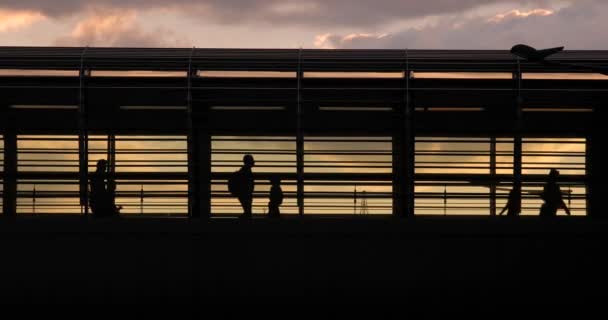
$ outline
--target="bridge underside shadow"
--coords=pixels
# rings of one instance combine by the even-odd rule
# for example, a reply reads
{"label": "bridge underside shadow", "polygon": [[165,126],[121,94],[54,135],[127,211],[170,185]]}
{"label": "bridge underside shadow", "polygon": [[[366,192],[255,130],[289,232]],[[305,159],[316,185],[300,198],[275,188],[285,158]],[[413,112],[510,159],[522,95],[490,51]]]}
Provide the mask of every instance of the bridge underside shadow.
{"label": "bridge underside shadow", "polygon": [[352,302],[379,301],[407,304],[462,305],[533,305],[541,303],[590,303],[597,300],[608,279],[602,252],[607,237],[608,225],[581,219],[563,219],[547,222],[532,218],[519,220],[422,218],[411,221],[377,219],[349,220],[319,219],[274,221],[263,219],[248,221],[224,219],[218,221],[196,222],[181,220],[121,220],[96,221],[71,219],[28,219],[1,222],[0,240],[4,243],[19,243],[3,250],[2,274],[11,275],[3,280],[2,301],[71,303],[76,302],[212,302],[239,303],[243,301],[265,301],[269,298],[289,302],[314,301],[324,303],[345,298]]}

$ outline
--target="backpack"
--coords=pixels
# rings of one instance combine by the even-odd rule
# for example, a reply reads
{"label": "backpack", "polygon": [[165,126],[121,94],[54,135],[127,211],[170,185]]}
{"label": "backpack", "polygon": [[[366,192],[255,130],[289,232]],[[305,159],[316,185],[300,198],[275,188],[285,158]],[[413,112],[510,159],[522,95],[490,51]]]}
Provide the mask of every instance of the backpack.
{"label": "backpack", "polygon": [[241,191],[242,179],[242,175],[240,170],[236,170],[238,171],[233,172],[228,179],[228,190],[230,194],[236,197],[240,196]]}

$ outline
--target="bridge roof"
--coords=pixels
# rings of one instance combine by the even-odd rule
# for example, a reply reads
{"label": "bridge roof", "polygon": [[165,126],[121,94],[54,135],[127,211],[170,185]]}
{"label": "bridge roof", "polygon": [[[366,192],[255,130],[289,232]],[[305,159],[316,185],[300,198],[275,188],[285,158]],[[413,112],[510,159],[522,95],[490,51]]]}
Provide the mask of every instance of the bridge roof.
{"label": "bridge roof", "polygon": [[[191,62],[195,68],[207,70],[255,70],[276,71],[297,70],[299,65],[305,71],[325,70],[330,71],[398,71],[406,69],[422,71],[461,71],[498,72],[513,71],[519,60],[507,50],[449,50],[389,49],[332,50],[314,49],[238,49],[200,48],[108,48],[86,47],[0,47],[0,68],[49,69],[78,69],[83,65],[88,69],[109,70],[186,70]],[[582,63],[595,66],[608,66],[608,51],[586,50],[584,51],[565,51],[550,57],[547,61],[561,63]],[[523,72],[583,72],[580,68],[569,66],[546,65],[520,61]]]}

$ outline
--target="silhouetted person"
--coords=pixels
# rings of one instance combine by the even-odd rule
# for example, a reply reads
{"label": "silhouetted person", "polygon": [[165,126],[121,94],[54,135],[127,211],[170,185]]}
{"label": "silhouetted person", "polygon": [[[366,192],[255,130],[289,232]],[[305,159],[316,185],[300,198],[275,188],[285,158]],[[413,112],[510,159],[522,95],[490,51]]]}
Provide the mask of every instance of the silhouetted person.
{"label": "silhouetted person", "polygon": [[507,202],[505,206],[498,215],[502,216],[505,211],[507,211],[507,217],[514,217],[519,215],[521,211],[521,187],[515,187],[510,191]]}
{"label": "silhouetted person", "polygon": [[109,180],[109,176],[107,170],[107,164],[106,160],[101,159],[97,163],[95,172],[91,176],[90,181],[91,189],[89,202],[93,215],[99,217],[111,216],[118,215],[121,207],[115,207],[115,183]]}
{"label": "silhouetted person", "polygon": [[558,208],[563,208],[568,216],[570,212],[563,200],[561,191],[557,181],[559,175],[559,171],[555,169],[551,169],[548,179],[541,194],[540,195],[544,202],[540,210],[540,217],[556,217]]}
{"label": "silhouetted person", "polygon": [[252,206],[254,187],[254,179],[252,171],[252,168],[255,164],[253,157],[248,154],[243,157],[243,166],[231,175],[228,181],[228,188],[230,193],[238,198],[243,208],[243,217],[251,217],[252,213]]}
{"label": "silhouetted person", "polygon": [[270,178],[271,183],[270,196],[270,200],[268,206],[269,213],[269,217],[276,218],[280,216],[280,210],[279,208],[283,201],[283,193],[280,184],[280,179],[277,175]]}
{"label": "silhouetted person", "polygon": [[96,167],[96,171],[90,175],[90,189],[89,204],[91,209],[94,216],[100,216],[104,215],[105,210],[104,206],[107,195],[106,184],[107,173],[106,168],[106,161],[102,159],[97,162]]}
{"label": "silhouetted person", "polygon": [[116,192],[116,183],[112,180],[108,179],[107,188],[107,198],[106,198],[108,210],[110,215],[114,215],[115,216],[120,214],[120,210],[122,209],[122,206],[116,206],[115,202]]}

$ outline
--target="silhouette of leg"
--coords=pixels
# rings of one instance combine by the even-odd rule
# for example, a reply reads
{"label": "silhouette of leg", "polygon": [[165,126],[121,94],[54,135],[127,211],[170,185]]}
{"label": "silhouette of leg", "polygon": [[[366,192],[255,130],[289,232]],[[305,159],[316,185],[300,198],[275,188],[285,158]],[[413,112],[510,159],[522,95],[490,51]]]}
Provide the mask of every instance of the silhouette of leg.
{"label": "silhouette of leg", "polygon": [[240,197],[239,200],[243,208],[243,216],[246,217],[251,217],[252,213],[252,199],[244,197]]}
{"label": "silhouette of leg", "polygon": [[269,217],[276,218],[280,216],[279,206],[274,204],[269,204]]}

